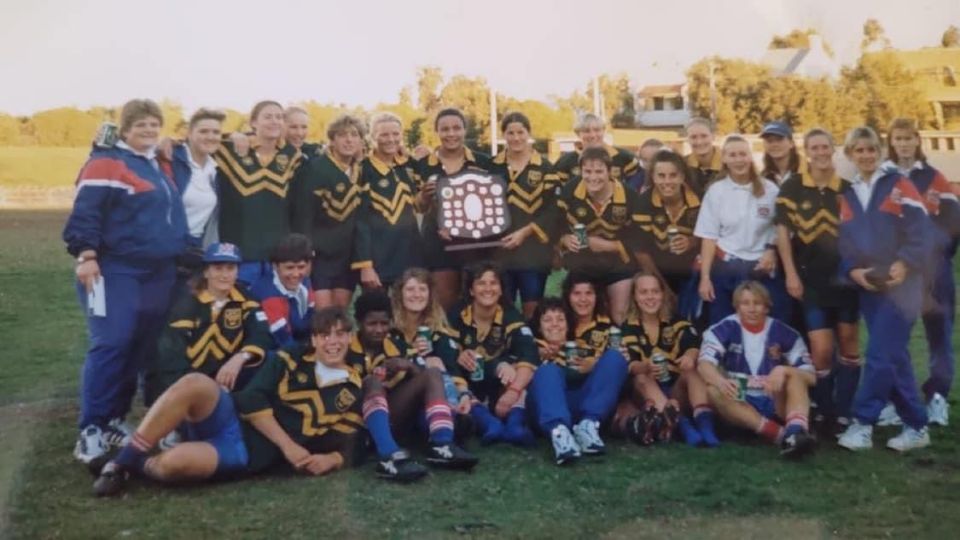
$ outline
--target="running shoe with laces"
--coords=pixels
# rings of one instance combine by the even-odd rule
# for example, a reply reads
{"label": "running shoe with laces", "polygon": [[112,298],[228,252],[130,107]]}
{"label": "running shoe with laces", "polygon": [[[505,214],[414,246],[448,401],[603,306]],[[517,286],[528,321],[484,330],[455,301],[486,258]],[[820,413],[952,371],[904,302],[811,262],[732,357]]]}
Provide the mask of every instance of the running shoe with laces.
{"label": "running shoe with laces", "polygon": [[888,426],[898,426],[902,425],[902,421],[897,413],[894,405],[888,402],[881,411],[876,423],[876,425],[881,427]]}
{"label": "running shoe with laces", "polygon": [[376,471],[378,477],[385,479],[402,483],[407,483],[416,481],[422,478],[428,474],[428,469],[416,461],[412,460],[408,452],[404,450],[399,450],[387,458],[378,460]]}
{"label": "running shoe with laces", "polygon": [[886,447],[899,452],[904,452],[929,446],[931,442],[928,428],[925,426],[919,430],[904,425],[904,427],[900,434],[888,440]]}
{"label": "running shoe with laces", "polygon": [[74,457],[79,461],[85,465],[90,466],[97,461],[104,460],[108,451],[108,446],[104,438],[104,434],[100,427],[93,425],[88,425],[82,429],[80,433],[74,449]]}
{"label": "running shoe with laces", "polygon": [[114,418],[109,421],[106,427],[103,431],[104,440],[109,447],[113,449],[118,449],[129,443],[135,430],[132,426],[127,423],[121,418]]}
{"label": "running shoe with laces", "polygon": [[798,460],[814,451],[816,443],[816,439],[809,433],[805,431],[798,431],[784,436],[781,442],[781,446],[780,455],[787,459]]}
{"label": "running shoe with laces", "polygon": [[852,451],[870,450],[873,446],[872,437],[873,430],[873,426],[859,423],[855,419],[844,432],[838,437],[838,445]]}
{"label": "running shoe with laces", "polygon": [[430,464],[443,468],[459,470],[471,470],[480,461],[477,457],[456,445],[452,443],[441,445],[428,445],[426,461]]}
{"label": "running shoe with laces", "polygon": [[949,420],[949,405],[946,399],[939,393],[935,393],[927,405],[927,411],[930,425],[948,426]]}
{"label": "running shoe with laces", "polygon": [[573,431],[574,437],[577,444],[580,448],[582,454],[589,455],[599,455],[604,454],[606,450],[605,445],[599,434],[600,423],[596,420],[588,419],[583,419],[574,426]]}
{"label": "running shoe with laces", "polygon": [[567,426],[563,424],[559,424],[551,430],[551,441],[553,446],[555,457],[555,461],[557,465],[563,465],[572,462],[581,457],[581,450]]}

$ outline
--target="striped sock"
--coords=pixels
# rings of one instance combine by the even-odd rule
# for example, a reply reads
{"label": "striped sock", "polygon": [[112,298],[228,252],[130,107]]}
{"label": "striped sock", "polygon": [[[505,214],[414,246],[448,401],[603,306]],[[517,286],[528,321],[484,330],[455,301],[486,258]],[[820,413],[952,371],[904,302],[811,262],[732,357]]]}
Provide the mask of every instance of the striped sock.
{"label": "striped sock", "polygon": [[115,462],[129,469],[142,473],[144,472],[144,464],[149,453],[156,443],[149,440],[138,431],[133,434],[129,443],[123,447],[114,459]]}
{"label": "striped sock", "polygon": [[761,421],[755,430],[756,433],[769,442],[776,444],[781,439],[783,432],[782,426],[776,422],[766,418],[762,418]]}
{"label": "striped sock", "polygon": [[719,446],[720,442],[715,432],[714,425],[714,413],[712,408],[706,404],[693,406],[693,414],[694,422],[702,437],[705,445],[709,447],[714,447]]}
{"label": "striped sock", "polygon": [[785,434],[790,434],[800,432],[808,432],[808,416],[805,414],[796,412],[788,414],[786,419]]}
{"label": "striped sock", "polygon": [[377,452],[381,459],[386,459],[399,450],[399,446],[394,439],[390,429],[388,403],[384,394],[378,394],[365,398],[363,405],[363,415],[364,421],[376,447]]}
{"label": "striped sock", "polygon": [[427,404],[426,413],[431,443],[438,445],[444,445],[453,442],[454,430],[452,411],[448,403],[443,400],[437,400]]}

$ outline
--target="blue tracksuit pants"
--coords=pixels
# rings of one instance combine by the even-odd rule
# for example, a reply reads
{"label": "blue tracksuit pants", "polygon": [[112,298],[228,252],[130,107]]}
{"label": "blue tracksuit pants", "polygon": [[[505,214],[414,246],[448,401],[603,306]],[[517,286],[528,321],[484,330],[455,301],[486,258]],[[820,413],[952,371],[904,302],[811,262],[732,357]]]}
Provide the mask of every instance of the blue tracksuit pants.
{"label": "blue tracksuit pants", "polygon": [[928,378],[921,388],[928,402],[935,392],[946,397],[949,393],[954,376],[954,359],[952,345],[952,337],[956,304],[956,290],[954,281],[952,260],[948,257],[943,257],[930,285],[930,298],[922,317],[927,339],[930,361]]}
{"label": "blue tracksuit pants", "polygon": [[786,292],[784,277],[779,271],[772,277],[767,274],[758,274],[752,270],[758,262],[734,258],[723,260],[718,258],[713,264],[711,271],[711,279],[714,287],[715,299],[709,305],[708,313],[710,325],[715,324],[736,311],[733,305],[733,292],[739,284],[749,280],[756,280],[766,287],[771,296],[773,304],[770,315],[783,322],[790,324],[792,315],[793,300]]}
{"label": "blue tracksuit pants", "polygon": [[527,405],[528,415],[543,433],[549,433],[556,425],[563,424],[569,426],[582,419],[605,420],[615,409],[621,389],[627,377],[627,363],[619,351],[607,350],[600,357],[590,372],[576,388],[568,387],[565,377],[565,368],[553,363],[545,363],[538,367],[528,389]]}

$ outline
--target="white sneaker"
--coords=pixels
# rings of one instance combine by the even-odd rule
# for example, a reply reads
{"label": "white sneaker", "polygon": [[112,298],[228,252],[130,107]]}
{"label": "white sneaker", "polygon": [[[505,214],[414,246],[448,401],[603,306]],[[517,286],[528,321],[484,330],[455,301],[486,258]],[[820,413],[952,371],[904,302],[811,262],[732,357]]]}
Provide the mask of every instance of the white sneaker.
{"label": "white sneaker", "polygon": [[182,439],[180,435],[177,430],[174,430],[169,433],[158,442],[158,447],[161,451],[165,451],[171,449],[182,442]]}
{"label": "white sneaker", "polygon": [[599,435],[599,422],[595,420],[583,419],[574,426],[573,432],[576,442],[583,454],[592,455],[599,455],[605,453],[605,445]]}
{"label": "white sneaker", "polygon": [[894,405],[888,402],[885,407],[881,411],[876,423],[877,426],[898,426],[902,425],[902,421],[897,413]]}
{"label": "white sneaker", "polygon": [[930,424],[944,426],[944,427],[948,426],[949,414],[949,405],[945,398],[939,393],[935,393],[927,405],[928,420]]}
{"label": "white sneaker", "polygon": [[904,452],[929,446],[931,442],[928,429],[926,426],[919,430],[914,429],[908,426],[904,426],[902,432],[898,435],[888,440],[886,447],[899,452]]}
{"label": "white sneaker", "polygon": [[120,448],[129,443],[135,430],[131,425],[127,423],[121,418],[114,418],[108,422],[107,426],[103,431],[103,439],[109,448]]}
{"label": "white sneaker", "polygon": [[83,464],[88,465],[97,460],[105,458],[108,450],[107,444],[104,440],[103,432],[97,425],[89,425],[82,429],[75,446],[74,453],[74,457]]}
{"label": "white sneaker", "polygon": [[841,434],[838,440],[838,445],[853,451],[869,450],[873,447],[872,436],[873,426],[860,423],[854,420],[843,434]]}
{"label": "white sneaker", "polygon": [[555,455],[555,461],[558,466],[575,460],[581,457],[581,450],[567,426],[562,424],[559,424],[551,430],[551,439]]}

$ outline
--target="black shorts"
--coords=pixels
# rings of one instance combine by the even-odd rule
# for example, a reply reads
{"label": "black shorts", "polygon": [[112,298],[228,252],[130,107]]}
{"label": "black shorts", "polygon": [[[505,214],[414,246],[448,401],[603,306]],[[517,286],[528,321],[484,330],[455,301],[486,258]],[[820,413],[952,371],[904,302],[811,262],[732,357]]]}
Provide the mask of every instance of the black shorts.
{"label": "black shorts", "polygon": [[311,285],[313,291],[339,289],[354,291],[359,282],[359,271],[353,270],[349,270],[333,276],[323,275],[314,268],[311,273]]}

